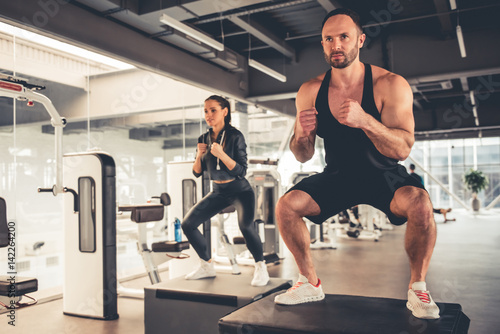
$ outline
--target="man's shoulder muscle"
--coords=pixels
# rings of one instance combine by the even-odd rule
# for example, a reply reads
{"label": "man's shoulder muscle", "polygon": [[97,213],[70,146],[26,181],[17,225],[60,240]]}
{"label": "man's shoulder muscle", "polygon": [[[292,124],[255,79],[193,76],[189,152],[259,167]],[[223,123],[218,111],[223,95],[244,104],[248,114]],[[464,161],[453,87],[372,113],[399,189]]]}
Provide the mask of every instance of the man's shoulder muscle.
{"label": "man's shoulder muscle", "polygon": [[322,74],[303,83],[300,88],[297,95],[297,106],[300,107],[298,111],[302,110],[307,108],[314,107],[315,101],[321,85],[325,75],[325,73]]}
{"label": "man's shoulder muscle", "polygon": [[395,89],[406,89],[410,87],[406,79],[399,75],[377,66],[372,65],[372,70],[374,90],[376,93],[384,95],[393,93]]}

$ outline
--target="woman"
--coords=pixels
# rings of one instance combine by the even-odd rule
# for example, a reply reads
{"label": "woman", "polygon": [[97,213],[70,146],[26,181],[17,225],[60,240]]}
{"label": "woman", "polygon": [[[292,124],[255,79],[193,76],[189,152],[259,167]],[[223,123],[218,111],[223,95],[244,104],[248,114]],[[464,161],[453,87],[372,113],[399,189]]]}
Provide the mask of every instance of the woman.
{"label": "woman", "polygon": [[213,262],[208,255],[207,243],[198,228],[201,223],[209,219],[230,205],[234,206],[238,214],[238,223],[248,248],[255,260],[255,270],[251,286],[262,286],[268,283],[269,277],[263,255],[262,243],[254,225],[254,216],[255,200],[254,193],[249,183],[245,178],[247,163],[246,144],[242,133],[230,124],[231,118],[230,105],[227,100],[219,96],[213,95],[205,100],[204,110],[206,123],[211,127],[208,132],[198,138],[196,159],[193,165],[193,173],[197,178],[206,170],[213,182],[213,191],[208,194],[189,211],[184,218],[182,225],[184,233],[200,258],[200,264],[198,268],[186,276],[186,279],[197,279],[216,276]]}

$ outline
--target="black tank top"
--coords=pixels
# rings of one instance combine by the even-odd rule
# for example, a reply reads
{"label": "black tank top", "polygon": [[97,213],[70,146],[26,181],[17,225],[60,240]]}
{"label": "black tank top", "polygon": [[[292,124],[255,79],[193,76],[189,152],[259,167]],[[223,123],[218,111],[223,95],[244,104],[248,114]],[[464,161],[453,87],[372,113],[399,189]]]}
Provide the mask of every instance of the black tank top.
{"label": "black tank top", "polygon": [[[331,74],[331,68],[325,75],[315,102],[315,107],[317,111],[317,135],[324,139],[326,167],[324,171],[331,172],[345,171],[348,172],[361,172],[365,173],[370,171],[391,169],[397,164],[397,160],[385,156],[380,153],[368,137],[361,129],[353,128],[341,124],[335,119],[330,110],[328,100],[328,93]],[[361,106],[365,112],[373,116],[376,120],[381,121],[381,117],[374,100],[373,91],[373,84],[371,66],[365,63],[365,73]]]}

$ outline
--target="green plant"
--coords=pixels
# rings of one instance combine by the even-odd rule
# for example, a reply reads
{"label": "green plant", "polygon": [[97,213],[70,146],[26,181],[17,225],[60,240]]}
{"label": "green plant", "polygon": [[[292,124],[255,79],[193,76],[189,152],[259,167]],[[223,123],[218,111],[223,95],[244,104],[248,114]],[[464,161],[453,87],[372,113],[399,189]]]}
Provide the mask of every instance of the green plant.
{"label": "green plant", "polygon": [[482,171],[474,170],[471,168],[466,174],[465,172],[463,179],[467,189],[471,190],[473,193],[477,193],[487,187],[489,182],[487,177],[484,175]]}

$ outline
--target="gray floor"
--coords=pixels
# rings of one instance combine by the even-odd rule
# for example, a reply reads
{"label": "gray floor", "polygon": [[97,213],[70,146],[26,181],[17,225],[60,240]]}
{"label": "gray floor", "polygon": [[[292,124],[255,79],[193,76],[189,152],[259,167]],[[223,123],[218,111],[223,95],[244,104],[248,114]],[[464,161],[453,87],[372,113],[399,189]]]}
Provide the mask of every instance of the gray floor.
{"label": "gray floor", "polygon": [[[497,315],[500,304],[499,292],[500,272],[499,260],[500,256],[500,213],[484,213],[475,216],[466,212],[452,212],[451,217],[457,217],[457,222],[441,223],[442,217],[437,216],[438,238],[427,281],[428,285],[433,297],[436,301],[461,304],[465,313],[471,320],[470,334],[500,333],[500,320]],[[339,239],[339,247],[335,250],[314,250],[314,258],[325,292],[331,294],[344,294],[405,299],[409,275],[408,264],[403,245],[404,226],[390,231],[385,231],[379,242],[344,239]],[[0,333],[89,333],[93,334],[108,333],[144,333],[144,303],[140,300],[119,298],[119,319],[114,321],[100,321],[64,316],[62,312],[62,300],[58,299],[16,311],[16,328],[7,325],[7,314],[0,314]],[[288,255],[279,265],[269,265],[269,271],[272,277],[295,278],[297,274],[296,266]],[[145,277],[128,283],[129,286],[137,287],[144,286],[148,281]],[[245,267],[243,274],[251,275],[252,268]],[[167,278],[167,273],[162,273],[163,279]]]}

